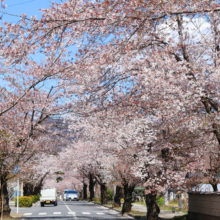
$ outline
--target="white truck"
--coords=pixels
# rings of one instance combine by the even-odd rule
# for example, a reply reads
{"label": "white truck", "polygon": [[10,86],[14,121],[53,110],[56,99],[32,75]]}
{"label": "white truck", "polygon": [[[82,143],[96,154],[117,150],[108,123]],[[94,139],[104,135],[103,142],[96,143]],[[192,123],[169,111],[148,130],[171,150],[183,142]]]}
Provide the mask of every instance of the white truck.
{"label": "white truck", "polygon": [[40,195],[41,193],[40,199],[41,207],[44,207],[45,204],[54,204],[54,206],[57,206],[58,202],[57,189],[55,188],[44,188],[43,190],[42,188]]}

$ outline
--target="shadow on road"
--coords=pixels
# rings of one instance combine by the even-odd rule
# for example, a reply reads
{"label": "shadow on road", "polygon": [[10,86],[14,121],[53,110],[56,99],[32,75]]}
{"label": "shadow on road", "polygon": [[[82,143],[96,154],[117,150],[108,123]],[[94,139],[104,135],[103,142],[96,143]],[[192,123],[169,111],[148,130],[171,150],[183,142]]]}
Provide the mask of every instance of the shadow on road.
{"label": "shadow on road", "polygon": [[50,219],[73,219],[73,216],[53,216],[49,217],[51,216],[44,217],[46,216],[43,216],[39,217],[23,217],[21,218],[26,220],[29,219],[33,220],[34,219],[45,219],[43,220]]}
{"label": "shadow on road", "polygon": [[[53,216],[49,217],[45,217],[41,216],[43,217],[22,217],[22,219],[26,220],[30,219],[28,220],[36,220],[40,219],[38,220],[42,219],[46,220],[49,219],[47,220],[52,219],[63,219],[61,220],[65,219],[63,220],[68,219],[72,219],[75,217],[71,216],[66,217],[60,216],[61,217],[57,216],[55,217]],[[90,219],[91,220],[114,220],[119,219],[114,217],[112,218],[105,218],[101,217],[97,218],[92,217],[78,216],[77,215],[77,220],[86,220]],[[131,218],[123,218],[123,220],[131,220]]]}
{"label": "shadow on road", "polygon": [[63,205],[74,206],[78,206],[89,207],[94,206],[94,204],[84,203],[70,202],[69,203],[61,204],[58,203],[58,205]]}

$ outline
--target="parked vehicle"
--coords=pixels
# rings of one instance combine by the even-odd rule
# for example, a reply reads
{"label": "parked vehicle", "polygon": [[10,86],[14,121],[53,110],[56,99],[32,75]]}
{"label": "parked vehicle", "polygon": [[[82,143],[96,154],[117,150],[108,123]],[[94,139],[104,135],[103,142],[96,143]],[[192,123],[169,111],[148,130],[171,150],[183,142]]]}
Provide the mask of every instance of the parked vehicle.
{"label": "parked vehicle", "polygon": [[54,206],[57,206],[58,203],[57,190],[56,188],[45,188],[42,190],[41,191],[40,195],[41,193],[40,199],[41,207],[42,207],[46,204],[54,204]]}
{"label": "parked vehicle", "polygon": [[75,201],[73,200],[79,201],[79,196],[77,191],[75,190],[68,189],[64,190],[63,200],[66,201]]}

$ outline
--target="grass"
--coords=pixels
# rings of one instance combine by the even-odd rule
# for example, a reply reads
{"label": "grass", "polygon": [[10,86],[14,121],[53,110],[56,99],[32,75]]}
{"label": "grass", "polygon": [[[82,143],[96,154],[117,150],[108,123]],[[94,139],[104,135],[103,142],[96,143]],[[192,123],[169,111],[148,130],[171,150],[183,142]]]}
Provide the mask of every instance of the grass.
{"label": "grass", "polygon": [[12,220],[17,218],[7,217],[3,217],[3,220]]}
{"label": "grass", "polygon": [[183,215],[185,216],[176,216],[172,219],[175,220],[187,220],[187,215]]}
{"label": "grass", "polygon": [[94,201],[91,201],[96,204],[100,204],[102,203],[98,200]]}
{"label": "grass", "polygon": [[146,216],[146,212],[141,212],[133,210],[130,210],[132,211],[127,214],[130,214],[136,218],[134,219],[147,219]]}
{"label": "grass", "polygon": [[146,207],[146,203],[142,202],[133,202],[138,204],[145,205]]}

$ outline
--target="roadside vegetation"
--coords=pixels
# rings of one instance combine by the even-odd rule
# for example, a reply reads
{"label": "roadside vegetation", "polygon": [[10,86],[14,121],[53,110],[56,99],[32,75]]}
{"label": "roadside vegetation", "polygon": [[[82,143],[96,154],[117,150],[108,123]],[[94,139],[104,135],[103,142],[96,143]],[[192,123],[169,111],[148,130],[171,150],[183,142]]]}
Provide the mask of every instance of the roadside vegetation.
{"label": "roadside vegetation", "polygon": [[[157,200],[160,210],[166,210],[171,212],[173,211],[173,207],[175,207],[175,212],[182,212],[186,214],[188,213],[188,207],[189,206],[185,205],[186,200],[182,200],[183,204],[183,209],[180,209],[178,206],[178,199],[173,199],[168,205],[164,205],[164,201],[163,197],[158,197]],[[146,216],[146,212],[142,212],[134,210],[131,207],[131,211],[126,214],[128,214],[133,216],[137,219],[147,219]],[[117,211],[121,212],[122,210],[122,206],[118,207],[113,201],[109,200],[104,206]],[[171,220],[187,220],[187,215],[182,215],[184,216],[176,216]],[[96,204],[102,205],[100,198],[93,198],[92,202],[93,202]],[[141,205],[146,206],[146,203],[137,201],[132,202],[134,203],[141,204]],[[124,200],[122,199],[121,201],[123,202]]]}

